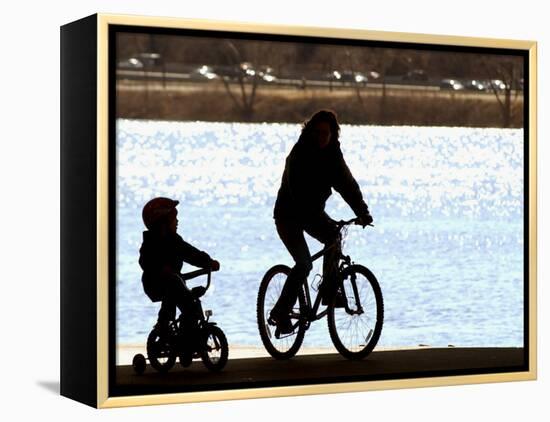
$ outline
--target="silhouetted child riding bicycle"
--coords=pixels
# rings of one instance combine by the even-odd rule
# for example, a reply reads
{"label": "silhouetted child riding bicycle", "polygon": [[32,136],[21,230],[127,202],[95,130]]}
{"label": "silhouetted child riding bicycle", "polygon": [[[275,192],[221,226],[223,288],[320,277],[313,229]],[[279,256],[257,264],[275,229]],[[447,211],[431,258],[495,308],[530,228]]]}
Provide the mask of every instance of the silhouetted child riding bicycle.
{"label": "silhouetted child riding bicycle", "polygon": [[[140,249],[139,263],[143,271],[142,282],[145,293],[154,302],[162,301],[157,322],[149,336],[147,344],[147,353],[152,366],[159,371],[166,371],[173,365],[177,355],[182,366],[188,366],[194,357],[201,356],[209,369],[220,370],[227,360],[227,342],[223,333],[214,323],[208,321],[211,311],[204,317],[200,299],[210,285],[210,272],[219,270],[220,264],[206,253],[185,242],[177,233],[178,220],[176,207],[180,201],[159,197],[151,200],[144,206],[142,214],[143,221],[148,230],[143,232],[143,242]],[[208,283],[206,287],[200,286],[189,290],[185,281],[200,275],[208,275]],[[185,274],[180,274],[184,262],[204,269]],[[212,362],[208,354],[215,348],[220,355]],[[144,369],[145,361],[143,357],[138,358],[137,366]],[[180,309],[181,316],[176,320],[176,307]],[[139,371],[134,360],[135,371]]]}

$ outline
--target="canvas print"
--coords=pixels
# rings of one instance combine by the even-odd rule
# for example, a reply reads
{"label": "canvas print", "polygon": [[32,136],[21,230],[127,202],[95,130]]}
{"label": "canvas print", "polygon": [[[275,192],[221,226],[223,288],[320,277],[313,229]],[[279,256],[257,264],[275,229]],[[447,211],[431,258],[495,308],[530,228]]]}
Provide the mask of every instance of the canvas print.
{"label": "canvas print", "polygon": [[526,230],[527,179],[526,106],[524,95],[527,57],[520,51],[351,40],[117,26],[110,35],[111,165],[115,262],[111,269],[110,395],[128,395],[234,389],[521,371],[527,369]]}

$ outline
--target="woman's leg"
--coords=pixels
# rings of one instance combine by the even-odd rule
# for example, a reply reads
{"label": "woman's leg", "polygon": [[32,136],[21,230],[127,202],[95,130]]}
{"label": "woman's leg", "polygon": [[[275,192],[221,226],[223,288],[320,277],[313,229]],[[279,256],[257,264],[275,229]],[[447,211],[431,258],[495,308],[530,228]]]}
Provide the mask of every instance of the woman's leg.
{"label": "woman's leg", "polygon": [[290,271],[282,291],[281,295],[272,311],[272,316],[277,319],[277,316],[287,318],[298,297],[299,291],[312,268],[311,257],[303,232],[303,228],[298,223],[291,220],[275,220],[276,226],[279,236],[295,262],[294,266]]}
{"label": "woman's leg", "polygon": [[310,235],[325,245],[325,247],[332,246],[325,254],[323,258],[323,292],[324,304],[326,304],[326,291],[330,294],[331,290],[334,285],[334,275],[337,271],[338,259],[341,254],[341,241],[340,232],[335,221],[329,217],[325,212],[319,218],[309,222],[305,226],[305,231]]}

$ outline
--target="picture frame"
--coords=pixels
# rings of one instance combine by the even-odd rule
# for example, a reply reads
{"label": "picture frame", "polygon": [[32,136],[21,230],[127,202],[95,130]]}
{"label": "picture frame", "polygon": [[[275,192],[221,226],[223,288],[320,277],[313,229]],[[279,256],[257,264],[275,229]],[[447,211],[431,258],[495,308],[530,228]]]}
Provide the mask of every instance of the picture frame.
{"label": "picture frame", "polygon": [[[347,29],[280,26],[168,18],[98,14],[61,26],[61,395],[98,408],[344,392],[528,380],[537,379],[536,269],[537,237],[537,46],[536,42]],[[494,279],[510,288],[480,302],[471,298],[462,305],[483,304],[487,309],[507,307],[515,319],[492,323],[482,318],[478,325],[486,328],[496,346],[429,346],[418,343],[406,350],[391,344],[361,360],[348,360],[322,347],[289,360],[277,360],[246,349],[234,357],[239,345],[232,340],[241,325],[251,326],[247,315],[229,305],[219,315],[237,320],[227,333],[230,365],[219,373],[210,374],[199,363],[162,373],[149,368],[144,375],[135,374],[130,364],[118,365],[131,310],[137,316],[132,329],[140,335],[145,348],[154,304],[145,308],[138,261],[139,245],[134,242],[128,250],[119,241],[144,229],[140,213],[146,197],[166,196],[152,184],[130,205],[134,213],[122,213],[122,164],[141,158],[120,155],[154,137],[142,133],[184,133],[190,126],[158,127],[139,125],[147,121],[194,122],[197,139],[229,128],[206,124],[222,121],[246,126],[231,126],[232,133],[250,133],[247,124],[285,122],[295,126],[266,129],[255,142],[239,151],[223,149],[217,141],[193,152],[199,161],[206,152],[226,157],[228,152],[242,154],[267,137],[289,132],[292,143],[268,152],[278,151],[277,184],[269,183],[267,206],[272,205],[289,147],[297,139],[296,128],[324,104],[337,111],[342,130],[363,150],[362,135],[386,139],[428,136],[429,145],[415,144],[415,148],[429,154],[436,139],[456,141],[475,135],[456,132],[460,127],[507,127],[510,132],[475,132],[486,141],[461,151],[502,158],[491,164],[497,172],[487,177],[483,164],[478,165],[487,181],[472,197],[441,193],[423,218],[444,205],[447,197],[472,202],[455,211],[452,199],[447,212],[487,235],[481,239],[448,231],[447,248],[472,241],[478,249],[465,251],[492,258],[487,267],[456,266],[452,261],[429,260],[430,245],[415,265],[439,264],[434,273],[450,283],[469,270],[489,275],[496,264],[513,261],[507,269],[515,278],[507,278],[495,270]],[[383,223],[385,215],[404,225],[410,212],[384,199],[386,194],[370,184],[379,214],[370,202],[377,229],[397,243],[375,251],[386,276],[409,260],[392,249],[406,241],[417,226],[395,233]],[[470,71],[488,77],[501,63],[514,74],[514,82],[494,78],[489,81],[469,79],[470,87],[444,70],[470,63]],[[401,288],[391,286],[387,277],[381,280],[385,309],[384,330],[403,324],[396,313]],[[285,254],[270,216],[255,228],[260,240],[251,247],[264,245],[269,262],[276,264],[282,255],[269,255],[277,246]],[[222,253],[221,271],[212,275],[214,285],[226,274],[242,272],[244,267],[231,267],[232,256],[247,254],[251,245],[242,246],[238,254]],[[267,62],[248,62],[247,51],[271,43],[278,47],[257,56],[279,62],[274,72]],[[456,321],[466,320],[445,318],[436,343],[455,341]],[[195,202],[197,222],[211,202],[200,205],[196,197],[184,201],[179,195],[181,215]],[[457,172],[455,189],[463,189],[461,168],[470,167],[454,162],[440,172]],[[232,194],[229,187],[216,205],[231,215]],[[409,206],[426,206],[422,198],[434,199],[432,190],[417,193]],[[243,287],[257,293],[265,266]],[[367,125],[381,128],[353,138],[350,127]],[[504,188],[496,182],[508,164],[514,176]],[[161,184],[170,179],[152,178],[151,173],[126,173],[130,176]],[[230,58],[216,59],[220,53],[212,47],[227,40]],[[383,161],[386,153],[369,149],[370,157],[380,157],[380,171],[396,163]],[[458,341],[467,344],[481,342],[468,328]],[[387,89],[394,108],[381,112]],[[139,300],[126,303],[125,288],[137,293]],[[400,180],[403,192],[398,198],[406,198],[413,185]],[[435,132],[413,133],[415,127],[439,127]],[[212,225],[226,214],[214,214],[202,222]],[[416,64],[438,69],[437,80]],[[249,202],[244,215],[261,208],[256,202]],[[496,224],[508,223],[521,215],[508,232]],[[318,61],[331,53],[340,64]],[[225,186],[224,173],[208,179]],[[267,100],[267,90],[280,96],[276,103]],[[356,70],[357,63],[367,63],[378,68]],[[411,322],[398,328],[419,333]],[[396,165],[410,172],[421,171],[400,162]],[[448,304],[438,312],[461,312]],[[172,140],[172,147],[180,151],[185,142]],[[404,338],[404,332],[394,328],[392,338]],[[215,184],[207,184],[201,195],[214,191]],[[180,57],[177,67],[163,56]],[[195,57],[209,57],[210,63],[196,63]],[[263,265],[266,260],[253,256],[249,261]],[[413,241],[435,240],[437,233]],[[140,168],[156,165],[150,160],[144,160]],[[119,139],[134,139],[127,148]],[[397,142],[392,146],[405,151],[405,144]],[[132,269],[127,272],[120,262],[128,262]],[[266,355],[258,333],[255,340]],[[269,172],[265,166],[252,176]],[[451,301],[468,293],[456,292]],[[204,225],[198,232],[208,238]],[[430,298],[425,307],[436,307]],[[403,51],[413,52],[405,61]],[[383,245],[384,235],[375,239]],[[157,54],[161,44],[165,55]]]}

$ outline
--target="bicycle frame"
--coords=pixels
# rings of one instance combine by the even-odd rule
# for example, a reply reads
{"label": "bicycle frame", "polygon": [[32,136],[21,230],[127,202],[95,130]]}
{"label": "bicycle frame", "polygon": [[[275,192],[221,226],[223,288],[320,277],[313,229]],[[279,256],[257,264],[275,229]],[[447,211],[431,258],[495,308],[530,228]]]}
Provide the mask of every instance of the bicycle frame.
{"label": "bicycle frame", "polygon": [[[308,309],[307,322],[312,322],[323,318],[328,313],[328,309],[323,310],[321,313],[318,313],[322,298],[322,294],[323,285],[317,292],[313,306],[312,305],[312,299],[308,282],[307,278],[303,281],[303,285],[305,292],[306,304]],[[313,262],[320,258],[324,256],[327,251],[337,246],[335,242],[327,247],[326,247],[312,256],[310,261]],[[343,255],[337,258],[339,260],[343,258]]]}
{"label": "bicycle frame", "polygon": [[[317,292],[313,305],[309,286],[307,278],[303,282],[308,313],[305,317],[308,324],[321,319],[328,314],[328,308],[319,313],[318,312],[321,303],[323,290],[326,286],[321,286]],[[352,274],[352,278],[351,283],[355,300],[357,307],[356,311],[350,308],[347,301],[346,302],[344,307],[347,313],[352,314],[363,314],[363,309],[360,300],[360,296],[356,286],[355,274]],[[340,263],[337,268],[337,276],[341,274],[347,266],[352,265],[351,258],[340,253],[340,256],[337,257],[337,262]],[[326,252],[333,248],[335,248],[340,240],[337,241],[317,252],[311,258],[312,263],[321,257],[325,256]],[[348,221],[340,221],[338,224],[340,231],[344,226],[357,222],[356,218]],[[345,297],[345,289],[342,282],[343,293]]]}
{"label": "bicycle frame", "polygon": [[[185,282],[203,275],[207,275],[207,283],[205,287],[205,293],[209,288],[211,284],[212,269],[205,268],[185,273],[180,273],[178,276],[180,280],[186,288],[188,288]],[[207,311],[207,315],[205,316],[202,305],[202,301],[197,297],[196,299],[198,307],[197,308],[197,319],[200,324],[209,323],[209,318],[212,314],[212,311]],[[182,317],[181,313],[177,320],[178,320]]]}

